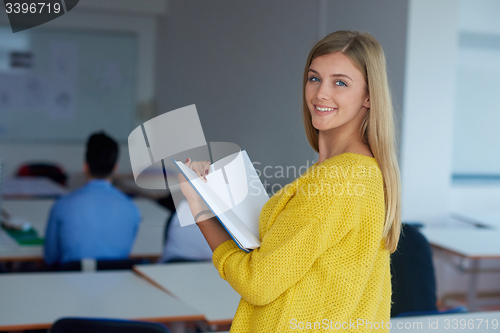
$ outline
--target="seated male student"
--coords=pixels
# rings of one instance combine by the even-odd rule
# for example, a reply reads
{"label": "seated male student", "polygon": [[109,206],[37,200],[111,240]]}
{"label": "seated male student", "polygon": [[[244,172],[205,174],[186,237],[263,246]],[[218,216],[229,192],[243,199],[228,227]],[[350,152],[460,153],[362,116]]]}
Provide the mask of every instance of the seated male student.
{"label": "seated male student", "polygon": [[114,140],[102,132],[90,136],[87,142],[86,153],[86,159],[83,169],[88,181],[85,186],[60,198],[53,206],[50,213],[45,235],[44,256],[45,262],[49,265],[78,261],[84,258],[105,259],[125,259],[129,256],[140,222],[140,213],[135,203],[124,194],[111,185],[110,178],[112,173],[116,168],[116,163],[118,155],[118,145]]}

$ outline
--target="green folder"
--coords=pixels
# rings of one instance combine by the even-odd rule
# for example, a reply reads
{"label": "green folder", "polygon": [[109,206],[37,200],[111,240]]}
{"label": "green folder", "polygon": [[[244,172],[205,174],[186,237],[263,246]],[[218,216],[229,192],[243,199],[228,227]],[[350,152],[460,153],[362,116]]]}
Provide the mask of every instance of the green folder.
{"label": "green folder", "polygon": [[19,245],[24,245],[28,246],[33,245],[43,245],[44,243],[44,238],[39,237],[36,230],[32,229],[25,231],[8,228],[7,228],[3,226],[1,227],[13,238],[14,238]]}

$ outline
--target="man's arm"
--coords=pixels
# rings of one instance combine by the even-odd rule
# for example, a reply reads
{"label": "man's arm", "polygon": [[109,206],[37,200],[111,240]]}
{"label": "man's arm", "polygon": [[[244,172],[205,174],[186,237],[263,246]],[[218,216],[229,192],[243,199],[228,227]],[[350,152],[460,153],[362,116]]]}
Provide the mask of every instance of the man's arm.
{"label": "man's arm", "polygon": [[52,265],[60,261],[61,255],[59,240],[59,222],[57,216],[57,202],[52,208],[49,217],[45,233],[44,250],[44,260],[48,265]]}

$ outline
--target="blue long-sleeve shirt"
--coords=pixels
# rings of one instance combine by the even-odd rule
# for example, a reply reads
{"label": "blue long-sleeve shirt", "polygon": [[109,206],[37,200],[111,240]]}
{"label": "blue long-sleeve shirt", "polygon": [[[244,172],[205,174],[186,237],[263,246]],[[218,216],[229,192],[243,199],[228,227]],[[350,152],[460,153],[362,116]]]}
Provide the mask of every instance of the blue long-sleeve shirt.
{"label": "blue long-sleeve shirt", "polygon": [[91,180],[83,187],[59,199],[52,207],[47,225],[45,236],[44,255],[45,262],[50,265],[56,263],[62,263],[80,260],[84,258],[107,259],[124,259],[128,257],[135,239],[140,221],[140,213],[135,203],[124,194],[115,188],[107,180]]}

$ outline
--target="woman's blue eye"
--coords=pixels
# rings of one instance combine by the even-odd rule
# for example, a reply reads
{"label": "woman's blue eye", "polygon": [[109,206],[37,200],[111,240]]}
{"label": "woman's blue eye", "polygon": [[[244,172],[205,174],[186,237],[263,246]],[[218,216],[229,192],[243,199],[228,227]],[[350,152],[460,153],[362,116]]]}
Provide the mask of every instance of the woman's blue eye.
{"label": "woman's blue eye", "polygon": [[342,81],[343,80],[339,80],[335,82],[336,85],[341,86],[347,86],[346,82]]}
{"label": "woman's blue eye", "polygon": [[318,78],[314,77],[310,77],[308,80],[312,82],[320,82],[320,80]]}

